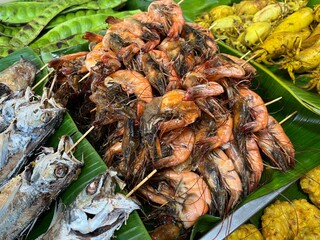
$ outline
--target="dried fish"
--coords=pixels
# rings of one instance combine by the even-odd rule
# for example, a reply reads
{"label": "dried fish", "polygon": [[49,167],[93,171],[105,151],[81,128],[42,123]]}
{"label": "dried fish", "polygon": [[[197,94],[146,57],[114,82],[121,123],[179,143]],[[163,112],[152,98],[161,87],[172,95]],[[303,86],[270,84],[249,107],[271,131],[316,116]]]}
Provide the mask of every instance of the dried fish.
{"label": "dried fish", "polygon": [[61,122],[65,109],[56,103],[53,98],[47,98],[46,90],[40,100],[24,104],[21,104],[15,112],[15,117],[7,129],[0,134],[0,187],[7,181],[18,173],[23,166],[25,165],[28,158],[34,151],[40,145],[54,132],[56,128]]}
{"label": "dried fish", "polygon": [[35,96],[30,87],[26,87],[28,88],[24,91],[15,91],[10,93],[10,94],[0,98],[0,133],[7,129],[7,128],[13,120],[15,118],[16,112],[22,104],[30,103],[33,101],[37,101]]}
{"label": "dried fish", "polygon": [[66,188],[80,173],[80,168],[84,164],[73,156],[72,152],[68,153],[68,149],[73,145],[71,138],[67,136],[63,136],[60,141],[56,152],[51,148],[44,148],[41,154],[33,162],[28,165],[22,173],[13,178],[0,188],[0,233],[1,239],[11,240],[16,239],[23,234],[29,228],[42,212],[48,208],[53,200],[57,198],[58,194]]}
{"label": "dried fish", "polygon": [[30,87],[34,81],[37,70],[37,68],[35,64],[31,61],[24,58],[21,58],[21,59],[1,72],[0,73],[0,83],[3,83],[13,91],[17,91],[26,89],[29,85]]}
{"label": "dried fish", "polygon": [[90,183],[86,187],[78,196],[72,204],[66,208],[61,202],[58,206],[48,231],[37,239],[39,240],[60,239],[69,240],[88,239],[86,240],[110,239],[113,235],[115,230],[119,229],[126,220],[131,212],[140,207],[132,200],[119,193],[115,193],[115,184],[116,172],[112,171],[107,171],[107,172],[97,177]]}

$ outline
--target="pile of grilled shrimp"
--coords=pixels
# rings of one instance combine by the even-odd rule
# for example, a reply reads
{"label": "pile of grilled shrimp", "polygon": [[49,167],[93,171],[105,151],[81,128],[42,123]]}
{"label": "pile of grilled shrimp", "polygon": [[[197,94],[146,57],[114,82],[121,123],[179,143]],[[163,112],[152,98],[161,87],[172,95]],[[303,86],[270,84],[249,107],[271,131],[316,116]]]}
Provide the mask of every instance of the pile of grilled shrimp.
{"label": "pile of grilled shrimp", "polygon": [[269,113],[262,98],[250,88],[251,80],[256,77],[256,69],[246,61],[231,55],[220,53],[216,41],[209,30],[195,23],[185,22],[180,6],[171,0],[157,1],[151,2],[147,12],[142,12],[124,19],[109,17],[105,21],[111,25],[103,35],[87,32],[84,37],[90,41],[90,51],[62,56],[49,62],[49,66],[54,68],[57,77],[55,89],[55,99],[66,107],[78,97],[82,103],[78,115],[84,121],[86,126],[95,126],[95,130],[90,134],[92,143],[103,157],[109,169],[115,169],[130,190],[156,169],[157,173],[135,192],[136,197],[149,203],[157,214],[145,216],[156,218],[157,225],[170,224],[174,228],[189,229],[201,215],[208,213],[218,216],[224,216],[238,204],[240,200],[258,187],[264,165],[261,152],[270,158],[267,163],[282,171],[290,170],[295,166],[293,145],[281,126]]}
{"label": "pile of grilled shrimp", "polygon": [[[56,150],[50,147],[42,147],[46,141],[58,127],[62,120],[65,109],[52,98],[48,90],[44,89],[42,96],[36,95],[30,87],[34,81],[37,69],[33,62],[26,59],[22,59],[0,73],[0,219],[0,238],[8,240],[19,239],[26,237],[30,229],[45,210],[47,210],[53,201],[58,199],[59,194],[76,179],[80,173],[83,162],[76,159],[73,155],[73,140],[68,136],[62,136]],[[101,239],[109,239],[113,234],[124,222],[132,211],[139,208],[137,204],[123,195],[114,192],[116,172],[107,172],[89,183],[73,204],[67,208],[61,201],[55,212],[55,216],[48,232],[42,235],[39,239],[82,239],[100,229],[95,235]],[[97,239],[93,237],[89,239]]]}

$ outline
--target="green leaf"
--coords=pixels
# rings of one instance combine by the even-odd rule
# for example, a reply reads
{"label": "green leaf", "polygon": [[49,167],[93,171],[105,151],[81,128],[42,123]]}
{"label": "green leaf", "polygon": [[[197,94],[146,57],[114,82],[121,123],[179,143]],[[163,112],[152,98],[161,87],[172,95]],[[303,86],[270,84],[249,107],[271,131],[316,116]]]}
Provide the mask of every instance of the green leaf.
{"label": "green leaf", "polygon": [[212,216],[210,215],[203,215],[198,218],[192,230],[190,238],[192,240],[196,238],[199,234],[203,234],[207,232],[217,223],[221,220],[221,218]]}

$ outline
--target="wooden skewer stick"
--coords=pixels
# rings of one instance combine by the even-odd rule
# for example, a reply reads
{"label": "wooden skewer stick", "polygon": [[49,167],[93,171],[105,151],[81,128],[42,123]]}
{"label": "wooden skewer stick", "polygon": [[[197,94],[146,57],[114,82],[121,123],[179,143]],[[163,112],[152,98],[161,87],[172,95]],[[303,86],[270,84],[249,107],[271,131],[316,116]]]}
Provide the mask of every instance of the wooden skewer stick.
{"label": "wooden skewer stick", "polygon": [[290,118],[296,114],[297,114],[297,111],[296,111],[292,113],[285,118],[281,121],[279,122],[280,126],[282,124]]}
{"label": "wooden skewer stick", "polygon": [[78,81],[79,83],[85,79],[89,77],[90,73],[89,71],[86,75],[85,75]]}
{"label": "wooden skewer stick", "polygon": [[267,106],[282,99],[282,96],[279,97],[266,103],[265,102],[265,106]]}
{"label": "wooden skewer stick", "polygon": [[93,108],[91,111],[90,109],[90,113],[96,111],[97,107]]}
{"label": "wooden skewer stick", "polygon": [[240,57],[240,59],[244,59],[247,55],[251,53],[251,50],[250,50],[248,51],[244,54],[244,55]]}
{"label": "wooden skewer stick", "polygon": [[180,5],[183,1],[184,3],[184,0],[180,0],[177,4]]}
{"label": "wooden skewer stick", "polygon": [[82,135],[83,136],[79,138],[77,142],[76,140],[76,143],[65,153],[69,154],[82,140],[94,129],[94,126],[92,126],[87,132]]}
{"label": "wooden skewer stick", "polygon": [[149,174],[137,185],[126,195],[127,199],[129,197],[138,189],[148,180],[157,172],[157,169],[155,169]]}
{"label": "wooden skewer stick", "polygon": [[52,70],[40,80],[32,87],[32,91],[33,90],[48,78],[54,71],[55,70]]}
{"label": "wooden skewer stick", "polygon": [[42,70],[48,66],[48,63],[47,63],[41,67],[37,72],[36,74],[40,73]]}
{"label": "wooden skewer stick", "polygon": [[48,93],[48,98],[50,98],[51,93],[53,90],[53,88],[57,78],[57,74],[55,74],[52,82]]}
{"label": "wooden skewer stick", "polygon": [[255,58],[256,56],[257,58],[257,54],[254,55],[247,59],[244,63],[239,66],[242,67],[251,60]]}

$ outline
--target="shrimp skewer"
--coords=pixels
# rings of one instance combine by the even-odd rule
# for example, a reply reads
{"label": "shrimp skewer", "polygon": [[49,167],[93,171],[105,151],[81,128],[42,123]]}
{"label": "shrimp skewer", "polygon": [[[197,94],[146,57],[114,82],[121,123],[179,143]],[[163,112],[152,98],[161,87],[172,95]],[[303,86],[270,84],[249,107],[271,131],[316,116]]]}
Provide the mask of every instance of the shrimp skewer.
{"label": "shrimp skewer", "polygon": [[274,165],[283,171],[293,168],[295,164],[294,159],[294,148],[290,140],[284,131],[282,127],[273,117],[269,115],[267,128],[261,130],[255,133],[254,134],[258,144],[261,149],[271,160]]}

